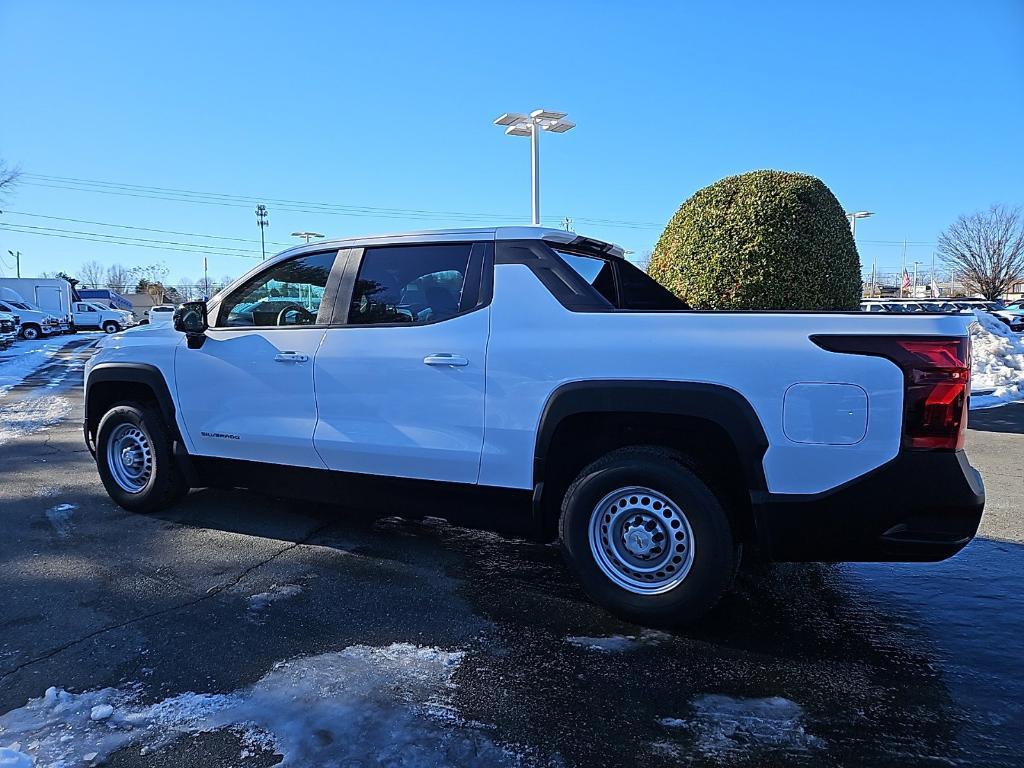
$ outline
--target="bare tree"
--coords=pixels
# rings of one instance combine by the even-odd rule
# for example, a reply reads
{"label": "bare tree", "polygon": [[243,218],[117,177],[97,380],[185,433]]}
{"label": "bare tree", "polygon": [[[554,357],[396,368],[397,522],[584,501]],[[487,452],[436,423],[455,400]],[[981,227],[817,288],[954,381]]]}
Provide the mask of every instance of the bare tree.
{"label": "bare tree", "polygon": [[960,217],[942,233],[939,239],[937,252],[940,258],[963,282],[968,291],[980,293],[988,300],[996,300],[1008,291],[1014,283],[1024,279],[1024,224],[1020,208],[1011,208],[1001,205],[993,205],[988,210]]}
{"label": "bare tree", "polygon": [[103,285],[105,271],[103,265],[94,260],[83,263],[79,270],[79,275],[83,287],[98,288]]}
{"label": "bare tree", "polygon": [[120,264],[113,264],[106,269],[105,283],[107,288],[118,293],[124,293],[127,289],[130,278],[130,270]]}
{"label": "bare tree", "polygon": [[6,162],[0,159],[0,202],[4,199],[5,194],[13,189],[16,185],[21,173],[20,168],[16,166],[8,166]]}
{"label": "bare tree", "polygon": [[195,284],[191,278],[181,277],[177,282],[176,289],[182,301],[190,301],[196,287]]}

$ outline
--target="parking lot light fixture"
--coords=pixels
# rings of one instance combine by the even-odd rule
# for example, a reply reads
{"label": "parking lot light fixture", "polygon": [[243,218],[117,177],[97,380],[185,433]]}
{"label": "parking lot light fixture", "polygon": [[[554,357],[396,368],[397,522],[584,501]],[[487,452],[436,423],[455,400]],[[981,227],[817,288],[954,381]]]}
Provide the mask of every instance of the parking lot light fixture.
{"label": "parking lot light fixture", "polygon": [[846,215],[850,222],[851,230],[852,235],[855,237],[856,227],[856,221],[862,218],[866,218],[874,215],[873,212],[867,211],[858,211],[854,212],[847,212]]}
{"label": "parking lot light fixture", "polygon": [[567,113],[549,110],[537,109],[528,114],[520,113],[505,113],[494,120],[495,125],[504,126],[506,135],[525,137],[531,137],[531,171],[532,183],[531,206],[532,213],[531,221],[534,226],[540,226],[539,154],[539,135],[541,130],[556,133],[564,133],[575,127],[575,123],[565,120]]}
{"label": "parking lot light fixture", "polygon": [[323,234],[314,232],[306,231],[292,232],[290,236],[296,237],[303,238],[307,244],[314,238],[322,238],[325,236]]}

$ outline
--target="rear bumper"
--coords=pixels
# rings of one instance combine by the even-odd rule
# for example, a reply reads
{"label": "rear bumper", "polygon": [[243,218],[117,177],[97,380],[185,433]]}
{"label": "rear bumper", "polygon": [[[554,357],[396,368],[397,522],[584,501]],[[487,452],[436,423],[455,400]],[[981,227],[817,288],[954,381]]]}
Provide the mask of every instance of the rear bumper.
{"label": "rear bumper", "polygon": [[782,561],[936,561],[950,557],[962,549],[976,534],[984,507],[984,488],[980,474],[970,465],[964,452],[906,452],[877,470],[829,492],[807,496],[799,495],[759,494],[752,499],[759,542],[771,559]]}

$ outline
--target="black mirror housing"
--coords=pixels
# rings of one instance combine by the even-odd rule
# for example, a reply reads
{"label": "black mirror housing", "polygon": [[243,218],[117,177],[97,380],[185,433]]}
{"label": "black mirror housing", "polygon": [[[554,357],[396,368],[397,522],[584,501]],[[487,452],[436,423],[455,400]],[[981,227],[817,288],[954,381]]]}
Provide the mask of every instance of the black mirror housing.
{"label": "black mirror housing", "polygon": [[191,337],[204,335],[208,327],[207,306],[205,301],[194,301],[181,304],[175,311],[173,317],[173,325],[176,331],[182,332]]}

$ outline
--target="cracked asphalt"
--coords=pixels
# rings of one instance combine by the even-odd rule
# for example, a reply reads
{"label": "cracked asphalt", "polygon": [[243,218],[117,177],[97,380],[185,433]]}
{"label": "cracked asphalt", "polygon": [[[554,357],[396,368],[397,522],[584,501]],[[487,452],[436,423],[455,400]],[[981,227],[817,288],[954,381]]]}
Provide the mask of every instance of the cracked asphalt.
{"label": "cracked asphalt", "polygon": [[[127,513],[107,499],[81,438],[81,363],[89,352],[85,338],[73,342],[49,366],[0,398],[0,414],[42,393],[68,400],[69,416],[0,446],[0,714],[22,707],[53,685],[75,692],[132,685],[144,702],[156,702],[183,692],[223,693],[254,685],[281,661],[350,648],[403,643],[465,652],[453,679],[450,704],[460,722],[474,723],[525,764],[573,766],[666,765],[1024,765],[1024,533],[1019,513],[1024,487],[1024,404],[972,413],[967,452],[986,478],[988,504],[980,538],[957,557],[940,564],[780,565],[743,572],[736,588],[699,628],[670,636],[622,623],[590,604],[567,575],[555,549],[432,521],[373,517],[351,503],[333,508],[241,492],[198,490],[169,512],[146,516]],[[149,752],[132,745],[112,752],[106,764],[197,766],[272,765],[281,758],[272,751],[246,750],[235,730],[188,733]],[[800,714],[766,722],[741,707],[758,702],[790,702]],[[344,765],[377,765],[369,746],[364,758]]]}

